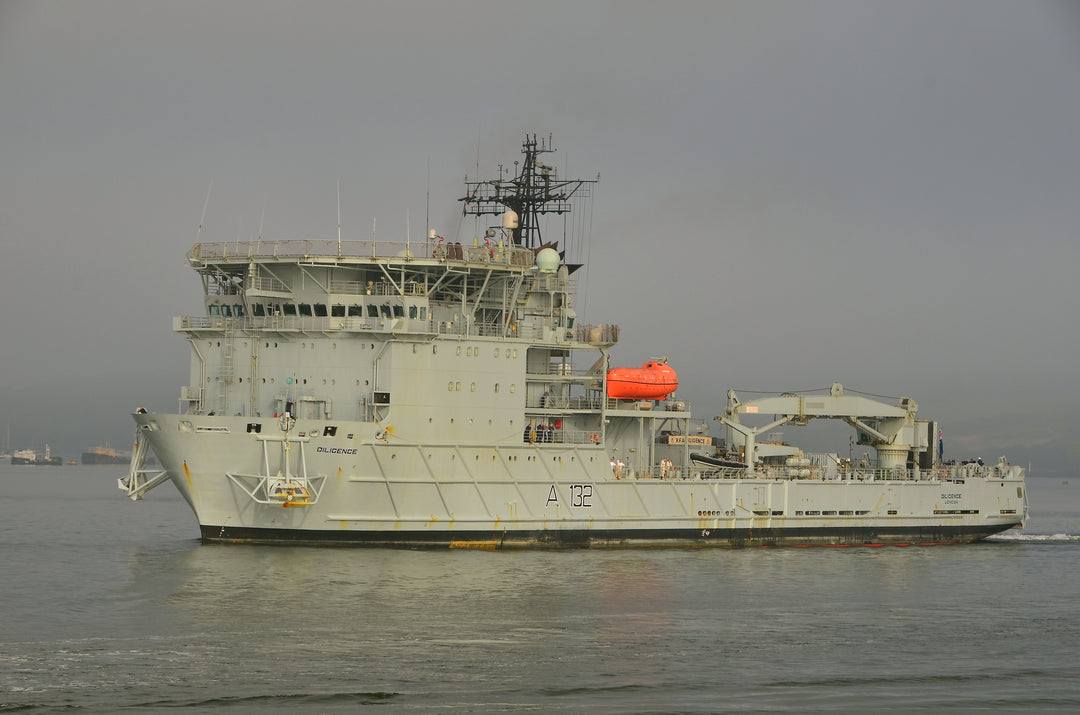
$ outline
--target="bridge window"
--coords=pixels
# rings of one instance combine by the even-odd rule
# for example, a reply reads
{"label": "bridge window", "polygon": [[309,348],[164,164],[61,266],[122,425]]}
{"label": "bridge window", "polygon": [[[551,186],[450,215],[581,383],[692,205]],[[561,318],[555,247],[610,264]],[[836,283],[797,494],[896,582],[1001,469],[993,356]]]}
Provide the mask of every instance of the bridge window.
{"label": "bridge window", "polygon": [[220,306],[221,312],[224,317],[232,317],[232,311],[230,306],[226,304]]}
{"label": "bridge window", "polygon": [[399,318],[404,317],[404,307],[401,305],[394,305],[393,307],[394,317]]}
{"label": "bridge window", "polygon": [[210,316],[215,317],[220,315],[220,306],[217,304],[211,304],[208,306],[209,314]]}
{"label": "bridge window", "polygon": [[377,318],[379,314],[378,307],[374,304],[368,304],[367,307],[368,317]]}
{"label": "bridge window", "polygon": [[383,304],[380,306],[380,310],[382,317],[387,318],[392,317],[390,307],[388,304]]}
{"label": "bridge window", "polygon": [[259,303],[253,304],[253,314],[256,316],[265,316],[265,306]]}
{"label": "bridge window", "polygon": [[309,304],[299,304],[299,313],[301,316],[308,317],[312,316],[312,306]]}
{"label": "bridge window", "polygon": [[417,306],[413,305],[409,305],[409,319],[417,319],[418,313]]}
{"label": "bridge window", "polygon": [[315,304],[314,308],[316,317],[327,317],[328,313],[326,304]]}
{"label": "bridge window", "polygon": [[363,307],[360,305],[350,305],[348,308],[348,317],[363,317]]}
{"label": "bridge window", "polygon": [[342,304],[334,304],[331,309],[331,313],[332,317],[345,317],[346,313],[346,307]]}
{"label": "bridge window", "polygon": [[284,315],[289,316],[297,316],[297,309],[295,304],[285,303],[282,307]]}

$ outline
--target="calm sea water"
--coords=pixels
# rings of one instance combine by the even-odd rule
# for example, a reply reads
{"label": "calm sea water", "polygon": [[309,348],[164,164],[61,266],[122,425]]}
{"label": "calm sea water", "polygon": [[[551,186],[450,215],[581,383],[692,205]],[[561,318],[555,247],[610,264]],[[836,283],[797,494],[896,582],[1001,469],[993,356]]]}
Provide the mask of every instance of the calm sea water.
{"label": "calm sea water", "polygon": [[189,712],[341,712],[378,707],[429,712],[550,711],[574,712],[933,711],[1078,711],[1080,702],[1080,477],[1073,482],[1029,480],[1033,516],[1027,529],[971,546],[898,548],[597,551],[500,553],[201,545],[193,516],[171,486],[160,487],[139,504],[128,501],[114,486],[122,467],[0,467],[3,518],[0,522],[0,711]]}

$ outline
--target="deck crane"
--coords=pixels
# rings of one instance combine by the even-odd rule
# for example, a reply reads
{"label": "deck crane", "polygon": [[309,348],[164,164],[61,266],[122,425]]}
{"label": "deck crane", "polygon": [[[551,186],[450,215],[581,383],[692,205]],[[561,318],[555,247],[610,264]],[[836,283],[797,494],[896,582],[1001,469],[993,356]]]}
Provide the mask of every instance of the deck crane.
{"label": "deck crane", "polygon": [[[857,430],[859,444],[869,445],[876,450],[880,467],[888,469],[907,466],[909,455],[918,462],[918,455],[931,447],[924,424],[916,420],[917,402],[904,396],[895,406],[860,396],[845,396],[841,383],[833,383],[829,395],[808,395],[786,394],[742,403],[732,389],[728,391],[728,404],[723,415],[715,418],[729,428],[729,445],[740,440],[731,433],[740,434],[744,447],[744,455],[748,476],[753,475],[755,446],[758,436],[785,424],[804,426],[812,419],[840,419]],[[743,415],[776,415],[772,422],[759,426],[742,424]]]}

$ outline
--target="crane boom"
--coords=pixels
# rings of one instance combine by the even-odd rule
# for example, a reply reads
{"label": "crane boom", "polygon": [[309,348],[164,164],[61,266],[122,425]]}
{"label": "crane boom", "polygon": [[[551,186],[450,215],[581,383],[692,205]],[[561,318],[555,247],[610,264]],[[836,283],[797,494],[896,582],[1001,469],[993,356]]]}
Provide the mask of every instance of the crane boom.
{"label": "crane boom", "polygon": [[[833,383],[829,395],[809,395],[787,394],[742,403],[733,390],[728,390],[728,405],[723,416],[716,417],[733,433],[741,436],[748,472],[753,469],[755,437],[784,424],[806,425],[810,419],[838,419],[852,426],[858,432],[860,444],[870,444],[877,452],[882,467],[904,466],[913,451],[916,455],[927,448],[926,440],[916,427],[917,403],[908,397],[901,398],[896,406],[855,395],[845,395],[841,383]],[[745,415],[776,415],[772,422],[758,426],[743,425],[741,418]]]}

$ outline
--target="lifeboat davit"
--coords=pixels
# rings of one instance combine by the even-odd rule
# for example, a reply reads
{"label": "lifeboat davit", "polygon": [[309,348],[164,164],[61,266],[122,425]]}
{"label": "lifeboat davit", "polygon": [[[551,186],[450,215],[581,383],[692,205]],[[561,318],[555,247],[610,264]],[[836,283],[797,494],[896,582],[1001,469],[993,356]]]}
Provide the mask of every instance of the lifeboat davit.
{"label": "lifeboat davit", "polygon": [[609,398],[619,399],[640,400],[652,399],[663,400],[678,388],[677,372],[662,360],[648,361],[640,368],[611,368],[607,374],[607,393]]}

